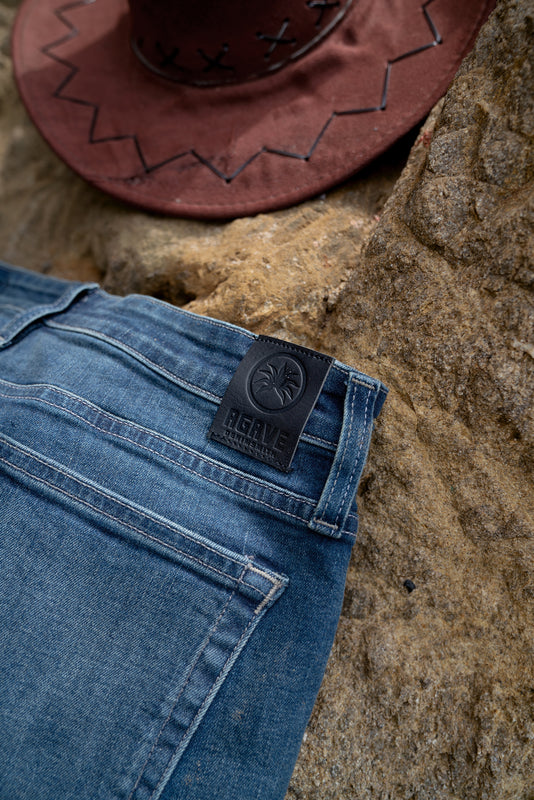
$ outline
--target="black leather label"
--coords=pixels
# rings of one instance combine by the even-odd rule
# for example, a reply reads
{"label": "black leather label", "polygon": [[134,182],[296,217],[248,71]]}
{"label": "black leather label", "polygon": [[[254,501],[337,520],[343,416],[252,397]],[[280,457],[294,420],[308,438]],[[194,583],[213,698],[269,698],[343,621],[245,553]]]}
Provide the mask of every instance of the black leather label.
{"label": "black leather label", "polygon": [[252,345],[238,366],[225,393],[208,435],[212,439],[285,472],[289,469],[303,430],[316,402],[334,359],[309,349],[270,337],[260,336]]}

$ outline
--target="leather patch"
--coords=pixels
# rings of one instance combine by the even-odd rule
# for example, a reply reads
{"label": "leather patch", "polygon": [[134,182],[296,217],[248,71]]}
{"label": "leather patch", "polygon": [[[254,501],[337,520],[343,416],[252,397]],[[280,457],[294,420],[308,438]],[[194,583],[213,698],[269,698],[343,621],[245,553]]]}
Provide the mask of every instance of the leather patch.
{"label": "leather patch", "polygon": [[252,345],[238,366],[226,391],[209,432],[209,438],[285,472],[289,469],[303,430],[317,400],[333,362],[332,358],[303,347],[270,337],[260,336]]}

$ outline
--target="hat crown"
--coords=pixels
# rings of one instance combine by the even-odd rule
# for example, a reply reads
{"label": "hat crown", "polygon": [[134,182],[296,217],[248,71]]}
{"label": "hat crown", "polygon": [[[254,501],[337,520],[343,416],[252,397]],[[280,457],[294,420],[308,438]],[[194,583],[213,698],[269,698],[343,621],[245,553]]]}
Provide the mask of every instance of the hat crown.
{"label": "hat crown", "polygon": [[240,83],[267,75],[300,58],[329,34],[346,13],[353,0],[221,0],[197,0],[185,3],[174,0],[129,0],[131,16],[131,40],[132,48],[143,64],[156,73],[171,80],[199,86],[211,86]]}

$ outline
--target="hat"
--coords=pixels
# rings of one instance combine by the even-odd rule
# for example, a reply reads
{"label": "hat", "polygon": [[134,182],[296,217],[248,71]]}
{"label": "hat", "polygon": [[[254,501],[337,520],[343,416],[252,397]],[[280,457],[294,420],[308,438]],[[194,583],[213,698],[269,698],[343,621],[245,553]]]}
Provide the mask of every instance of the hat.
{"label": "hat", "polygon": [[19,90],[33,120],[53,150],[85,180],[120,199],[154,211],[197,218],[227,218],[281,208],[316,195],[353,174],[420,121],[446,89],[495,0],[205,0],[23,0],[13,32],[14,69]]}

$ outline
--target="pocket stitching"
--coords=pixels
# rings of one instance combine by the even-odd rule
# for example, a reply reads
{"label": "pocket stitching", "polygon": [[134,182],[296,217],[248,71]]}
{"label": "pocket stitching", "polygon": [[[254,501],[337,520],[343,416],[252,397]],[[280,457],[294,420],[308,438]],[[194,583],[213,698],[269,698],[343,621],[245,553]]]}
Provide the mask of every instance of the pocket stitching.
{"label": "pocket stitching", "polygon": [[[203,647],[197,655],[196,659],[191,665],[187,678],[176,697],[167,717],[162,725],[147,757],[141,769],[136,782],[129,795],[127,800],[132,800],[134,794],[142,778],[148,764],[168,723],[172,716],[181,697],[189,683],[192,675],[202,655],[212,639],[238,588],[242,581],[243,576],[246,570],[246,565],[238,579],[236,586],[232,591],[215,622]],[[207,697],[203,702],[199,710],[185,732],[180,741],[181,743],[194,722],[197,718],[206,701]],[[168,764],[151,795],[151,798],[157,790],[168,769]],[[249,628],[251,623],[248,624],[246,630]]]}
{"label": "pocket stitching", "polygon": [[[211,702],[213,690],[213,686],[205,698],[187,729],[184,733],[179,744],[175,749],[164,770],[157,784],[151,794],[148,800],[152,800],[163,782],[165,782],[170,774],[176,766],[173,762],[174,756],[179,749],[181,744],[188,734],[188,733],[202,714],[207,703]],[[222,667],[218,677],[222,674],[224,670],[245,637],[254,621],[254,618],[252,618],[238,641]]]}
{"label": "pocket stitching", "polygon": [[[251,497],[246,494],[206,476],[187,466],[163,454],[133,440],[110,431],[105,431],[72,411],[42,398],[29,397],[25,396],[7,395],[0,393],[0,395],[14,399],[28,399],[47,404],[80,419],[86,424],[98,431],[102,431],[112,436],[129,442],[158,456],[203,479],[239,496],[252,500],[274,510],[304,522],[308,522],[308,519],[268,503],[258,498]],[[266,488],[270,491],[275,491],[297,502],[313,506],[312,502],[306,498],[294,496],[276,488],[265,487],[247,476],[242,480],[249,480],[260,488]],[[204,458],[199,454],[192,452],[190,455],[209,465],[225,471],[223,467]],[[189,455],[185,449],[172,442],[173,446]],[[99,413],[106,413],[101,411]]]}
{"label": "pocket stitching", "polygon": [[[203,567],[215,572],[235,582],[236,578],[225,573],[210,564],[206,563],[162,540],[147,533],[141,529],[110,514],[85,500],[74,495],[66,490],[51,483],[44,478],[34,475],[18,465],[13,464],[1,456],[0,461],[33,479],[46,485],[79,503],[116,522],[135,531],[145,538],[181,555],[187,560],[194,561]],[[18,450],[28,457],[43,464],[53,470],[105,497],[105,493],[60,470],[33,456],[28,454],[13,445],[14,449]],[[245,581],[240,581],[240,583],[254,590],[266,599],[270,593],[266,593],[257,587]],[[276,586],[276,582],[270,575],[255,568],[254,571],[258,572],[274,586]],[[196,540],[191,540],[218,555],[222,555],[212,548]],[[113,497],[113,501],[127,508],[131,507]],[[228,556],[224,556],[240,566],[242,562]],[[157,523],[171,530],[175,529],[158,520]],[[150,517],[142,512],[134,509],[138,513],[150,520]],[[245,564],[243,569],[247,570],[248,564]]]}

